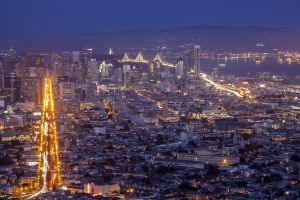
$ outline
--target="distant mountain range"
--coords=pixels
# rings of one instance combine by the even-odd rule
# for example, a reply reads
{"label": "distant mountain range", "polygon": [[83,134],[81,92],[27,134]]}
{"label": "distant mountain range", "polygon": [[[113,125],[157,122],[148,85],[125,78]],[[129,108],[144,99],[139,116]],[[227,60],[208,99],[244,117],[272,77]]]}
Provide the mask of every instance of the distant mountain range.
{"label": "distant mountain range", "polygon": [[216,51],[220,52],[229,51],[237,52],[250,51],[256,51],[260,52],[278,49],[282,51],[288,50],[293,51],[300,51],[300,31],[291,29],[283,28],[244,27],[234,27],[218,26],[203,25],[199,26],[194,26],[154,31],[152,30],[136,30],[94,33],[84,33],[76,35],[63,35],[48,37],[30,37],[18,38],[7,40],[0,40],[0,50],[8,49],[11,44],[18,52],[35,51],[52,52],[59,51],[81,50],[86,47],[96,48],[99,52],[105,50],[111,47],[117,52],[122,52],[126,51],[130,52],[139,51],[170,51],[181,52],[192,48],[194,44],[200,44],[203,51]]}

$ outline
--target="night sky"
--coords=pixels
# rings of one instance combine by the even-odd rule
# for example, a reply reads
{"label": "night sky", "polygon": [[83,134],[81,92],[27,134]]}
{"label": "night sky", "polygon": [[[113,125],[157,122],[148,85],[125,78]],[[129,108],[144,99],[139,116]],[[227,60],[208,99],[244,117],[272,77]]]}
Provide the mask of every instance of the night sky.
{"label": "night sky", "polygon": [[122,30],[137,29],[160,29],[171,28],[194,25],[214,25],[237,26],[252,26],[285,27],[300,28],[300,0],[104,0],[51,0],[46,1],[36,0],[0,0],[0,38],[23,36],[43,36],[67,34],[76,34],[90,32],[96,32]]}

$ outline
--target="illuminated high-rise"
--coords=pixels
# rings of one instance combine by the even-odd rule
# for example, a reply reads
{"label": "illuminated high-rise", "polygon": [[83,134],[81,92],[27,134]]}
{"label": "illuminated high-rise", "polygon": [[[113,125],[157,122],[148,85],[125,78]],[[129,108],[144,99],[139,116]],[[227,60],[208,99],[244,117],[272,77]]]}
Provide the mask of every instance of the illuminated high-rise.
{"label": "illuminated high-rise", "polygon": [[197,76],[199,76],[200,72],[200,54],[199,56],[200,52],[200,45],[195,45],[194,48],[194,57],[193,55],[194,63],[194,74]]}
{"label": "illuminated high-rise", "polygon": [[7,101],[10,103],[15,103],[21,100],[21,81],[20,77],[17,77],[15,73],[10,73],[4,76],[4,94],[7,98]]}
{"label": "illuminated high-rise", "polygon": [[85,48],[83,52],[83,63],[82,72],[81,74],[84,81],[87,81],[88,71],[90,61],[92,58],[93,53],[93,49],[89,48]]}
{"label": "illuminated high-rise", "polygon": [[181,58],[177,60],[176,69],[176,75],[182,77],[184,74],[184,64],[183,66],[184,62],[183,64],[183,59]]}
{"label": "illuminated high-rise", "polygon": [[130,73],[131,69],[130,65],[123,65],[123,69],[124,81],[124,87],[129,87],[130,83]]}
{"label": "illuminated high-rise", "polygon": [[87,82],[98,82],[99,70],[99,64],[97,60],[95,59],[91,59],[89,62],[87,72]]}
{"label": "illuminated high-rise", "polygon": [[99,68],[99,70],[98,70],[100,74],[101,78],[106,78],[110,77],[111,73],[113,70],[113,65],[110,63],[105,62],[107,61],[102,61],[104,62],[100,63]]}

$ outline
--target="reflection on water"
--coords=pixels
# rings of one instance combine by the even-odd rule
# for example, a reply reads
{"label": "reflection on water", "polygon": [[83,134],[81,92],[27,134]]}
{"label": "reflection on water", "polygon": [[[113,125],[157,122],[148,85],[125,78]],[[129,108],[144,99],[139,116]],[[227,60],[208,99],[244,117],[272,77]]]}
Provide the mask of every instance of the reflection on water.
{"label": "reflection on water", "polygon": [[288,76],[294,76],[298,74],[300,74],[300,64],[290,64],[292,65],[284,64],[279,64],[275,62],[270,61],[264,62],[258,65],[257,65],[253,62],[225,62],[226,66],[224,67],[219,67],[220,62],[219,64],[217,61],[202,61],[201,64],[201,69],[208,73],[210,73],[214,70],[212,69],[218,67],[220,74],[231,74],[239,76],[244,75],[252,75],[258,72],[270,72],[274,74],[284,74]]}

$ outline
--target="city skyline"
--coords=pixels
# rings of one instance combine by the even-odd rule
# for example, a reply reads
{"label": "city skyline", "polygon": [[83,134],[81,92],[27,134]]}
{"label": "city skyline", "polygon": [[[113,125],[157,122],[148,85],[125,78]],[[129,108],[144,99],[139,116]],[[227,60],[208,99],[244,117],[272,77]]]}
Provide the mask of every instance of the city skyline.
{"label": "city skyline", "polygon": [[300,200],[300,23],[299,0],[254,0],[250,1],[234,0],[103,0],[23,1],[11,0],[0,2],[0,199],[41,200],[65,199],[84,200],[252,200],[266,199],[283,200]]}

